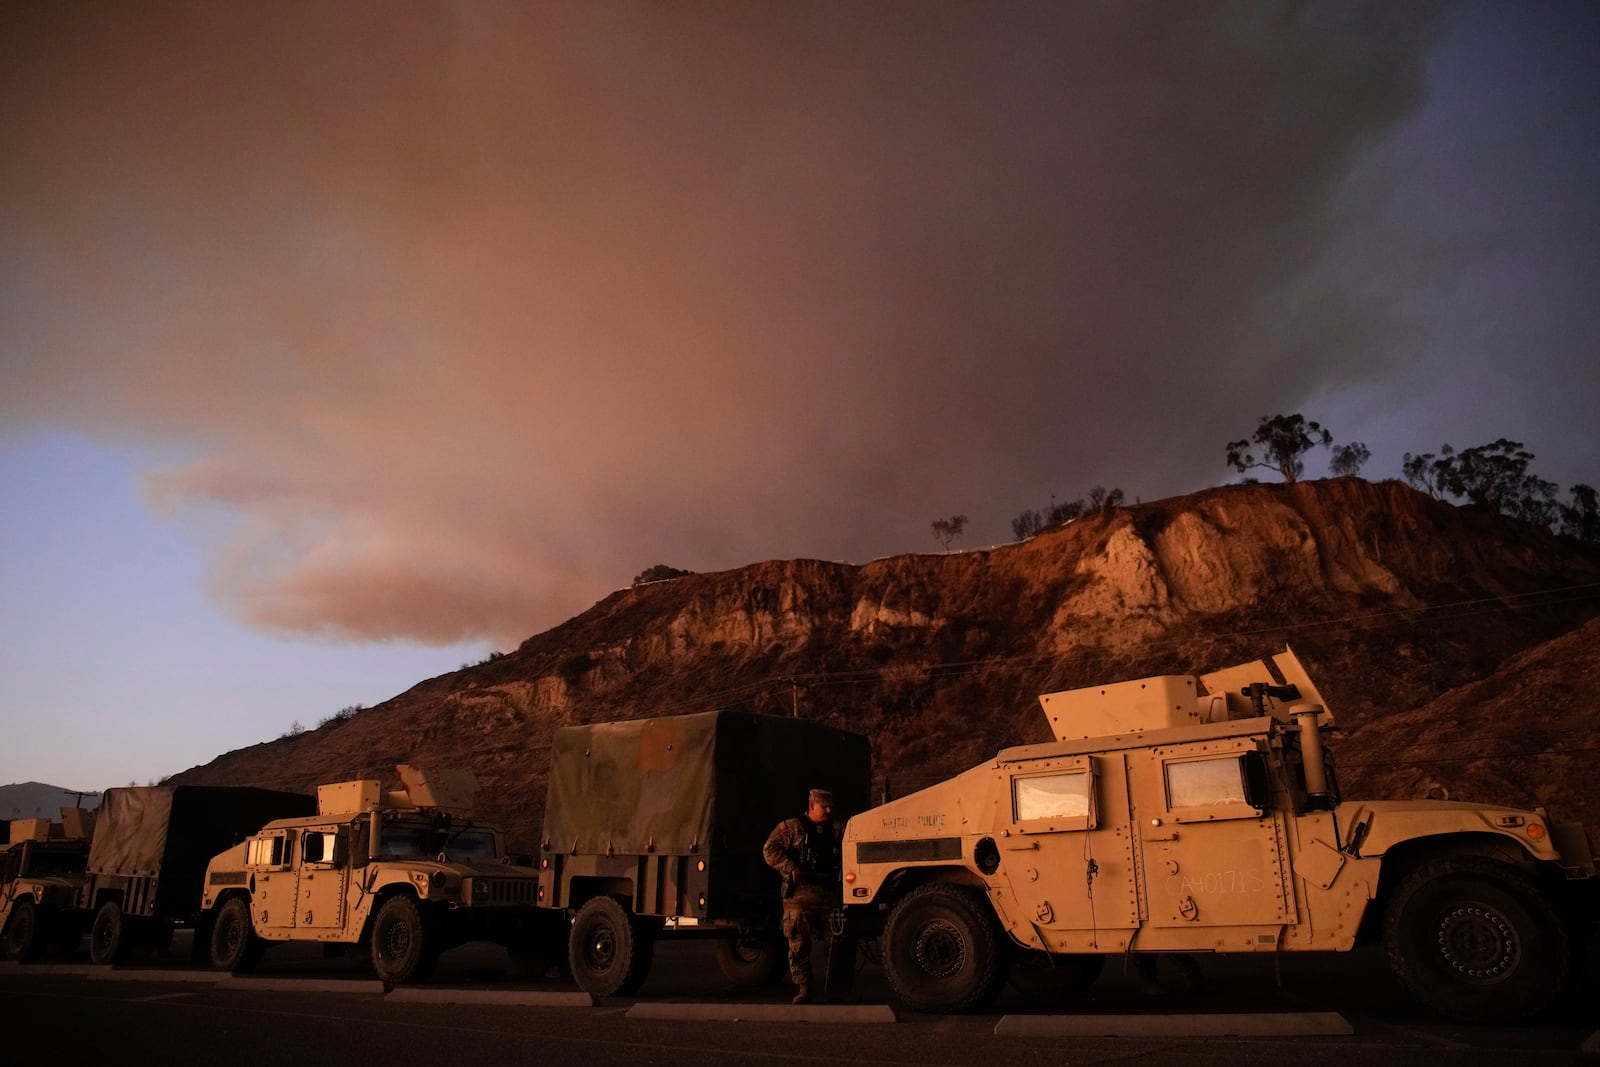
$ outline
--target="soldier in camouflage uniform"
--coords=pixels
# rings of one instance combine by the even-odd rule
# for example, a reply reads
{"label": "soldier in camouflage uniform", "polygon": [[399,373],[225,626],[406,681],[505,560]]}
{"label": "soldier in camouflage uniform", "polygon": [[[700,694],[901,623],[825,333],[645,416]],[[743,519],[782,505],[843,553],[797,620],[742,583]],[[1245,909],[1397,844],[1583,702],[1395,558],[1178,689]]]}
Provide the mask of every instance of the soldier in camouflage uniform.
{"label": "soldier in camouflage uniform", "polygon": [[783,821],[772,831],[763,848],[764,860],[783,877],[783,905],[782,928],[788,942],[790,976],[797,989],[794,1003],[801,1004],[813,1000],[811,958],[813,943],[826,951],[831,935],[831,915],[840,902],[840,844],[843,826],[832,819],[833,799],[829,791],[814,789],[809,792],[807,814]]}

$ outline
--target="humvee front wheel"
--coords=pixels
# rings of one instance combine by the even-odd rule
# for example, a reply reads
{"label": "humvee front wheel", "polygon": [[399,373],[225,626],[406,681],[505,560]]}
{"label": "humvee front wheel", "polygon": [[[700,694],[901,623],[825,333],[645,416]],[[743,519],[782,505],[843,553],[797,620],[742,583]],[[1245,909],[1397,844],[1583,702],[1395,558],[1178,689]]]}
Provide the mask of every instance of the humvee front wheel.
{"label": "humvee front wheel", "polygon": [[647,977],[653,956],[654,928],[645,920],[629,912],[612,897],[600,896],[587,901],[578,911],[570,933],[568,954],[574,979],[582,990],[596,996],[627,995],[637,991]]}
{"label": "humvee front wheel", "polygon": [[418,901],[409,896],[398,895],[388,899],[381,907],[373,921],[371,936],[371,957],[377,977],[386,983],[396,985],[423,981],[437,962],[440,952]]}
{"label": "humvee front wheel", "polygon": [[241,897],[233,897],[224,903],[212,926],[210,942],[212,963],[216,969],[243,974],[259,966],[266,944],[255,934],[248,901]]}
{"label": "humvee front wheel", "polygon": [[4,941],[5,955],[13,960],[28,962],[40,958],[50,939],[41,928],[41,916],[32,900],[22,900],[17,903],[6,927]]}
{"label": "humvee front wheel", "polygon": [[883,961],[887,979],[901,1001],[914,1010],[929,1012],[965,1012],[987,1005],[998,993],[1007,978],[1006,958],[1000,950],[1000,936],[993,915],[981,894],[964,886],[931,883],[908,894],[892,911],[883,934]]}
{"label": "humvee front wheel", "polygon": [[1391,969],[1420,1002],[1442,1015],[1462,1021],[1509,1022],[1529,1017],[1554,1000],[1564,989],[1571,964],[1563,923],[1554,906],[1531,881],[1511,866],[1480,856],[1455,856],[1424,864],[1407,876],[1397,888],[1385,915],[1385,944]]}

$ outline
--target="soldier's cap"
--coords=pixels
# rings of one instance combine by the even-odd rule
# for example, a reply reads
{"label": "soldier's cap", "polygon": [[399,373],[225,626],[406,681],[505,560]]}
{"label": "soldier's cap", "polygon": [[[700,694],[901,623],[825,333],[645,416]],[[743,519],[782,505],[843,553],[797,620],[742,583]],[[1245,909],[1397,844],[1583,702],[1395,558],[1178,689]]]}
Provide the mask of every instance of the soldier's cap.
{"label": "soldier's cap", "polygon": [[820,804],[833,805],[833,795],[830,791],[822,789],[812,789],[809,793],[808,803],[813,804]]}

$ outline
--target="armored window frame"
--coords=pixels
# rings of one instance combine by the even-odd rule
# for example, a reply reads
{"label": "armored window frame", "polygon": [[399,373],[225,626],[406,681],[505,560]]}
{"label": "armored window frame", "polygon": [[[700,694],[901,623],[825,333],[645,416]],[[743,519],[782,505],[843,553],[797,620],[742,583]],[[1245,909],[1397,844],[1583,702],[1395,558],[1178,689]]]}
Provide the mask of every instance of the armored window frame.
{"label": "armored window frame", "polygon": [[286,833],[280,830],[258,834],[250,840],[246,859],[247,865],[265,870],[279,870],[286,869],[290,866]]}
{"label": "armored window frame", "polygon": [[318,827],[301,831],[301,849],[302,865],[337,866],[342,862],[344,850],[341,846],[339,827]]}
{"label": "armored window frame", "polygon": [[[1011,772],[1008,792],[1011,820],[1018,832],[1025,834],[1093,830],[1098,824],[1096,769],[1092,757],[1042,759],[1035,765]],[[1052,798],[1056,809],[1051,810]]]}
{"label": "armored window frame", "polygon": [[1267,800],[1261,793],[1260,755],[1251,747],[1218,752],[1212,751],[1177,756],[1162,760],[1164,798],[1169,816],[1178,823],[1261,817]]}

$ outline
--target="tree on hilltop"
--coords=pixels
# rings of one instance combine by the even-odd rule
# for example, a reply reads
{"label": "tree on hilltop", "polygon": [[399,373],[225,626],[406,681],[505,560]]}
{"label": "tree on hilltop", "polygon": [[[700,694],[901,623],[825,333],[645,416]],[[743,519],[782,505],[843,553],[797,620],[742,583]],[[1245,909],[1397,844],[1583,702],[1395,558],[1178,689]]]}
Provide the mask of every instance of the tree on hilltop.
{"label": "tree on hilltop", "polygon": [[[1443,445],[1439,453],[1405,454],[1401,472],[1408,483],[1438,499],[1463,498],[1472,504],[1531,523],[1549,525],[1566,512],[1556,502],[1557,485],[1533,474],[1529,468],[1536,457],[1519,442],[1501,438],[1489,444],[1456,451],[1448,444]],[[1575,506],[1581,510],[1581,500]]]}
{"label": "tree on hilltop", "polygon": [[1580,483],[1571,487],[1572,504],[1560,506],[1562,534],[1584,541],[1600,541],[1600,507],[1597,503],[1597,493],[1595,488],[1585,483]]}
{"label": "tree on hilltop", "polygon": [[1330,464],[1330,473],[1336,477],[1357,476],[1364,465],[1372,456],[1368,448],[1363,442],[1352,442],[1334,447]]}
{"label": "tree on hilltop", "polygon": [[663,564],[657,564],[646,569],[634,578],[632,584],[636,586],[647,583],[666,580],[692,575],[693,571],[676,568]]}
{"label": "tree on hilltop", "polygon": [[932,524],[933,536],[947,552],[952,543],[962,535],[968,522],[968,517],[963,514],[944,519],[934,520]]}
{"label": "tree on hilltop", "polygon": [[[1226,447],[1226,461],[1242,474],[1256,467],[1277,471],[1286,483],[1296,482],[1304,470],[1301,457],[1315,446],[1328,447],[1332,440],[1331,433],[1314,421],[1308,421],[1299,413],[1291,415],[1262,416],[1251,438],[1230,442]],[[1255,450],[1247,451],[1254,444]]]}

